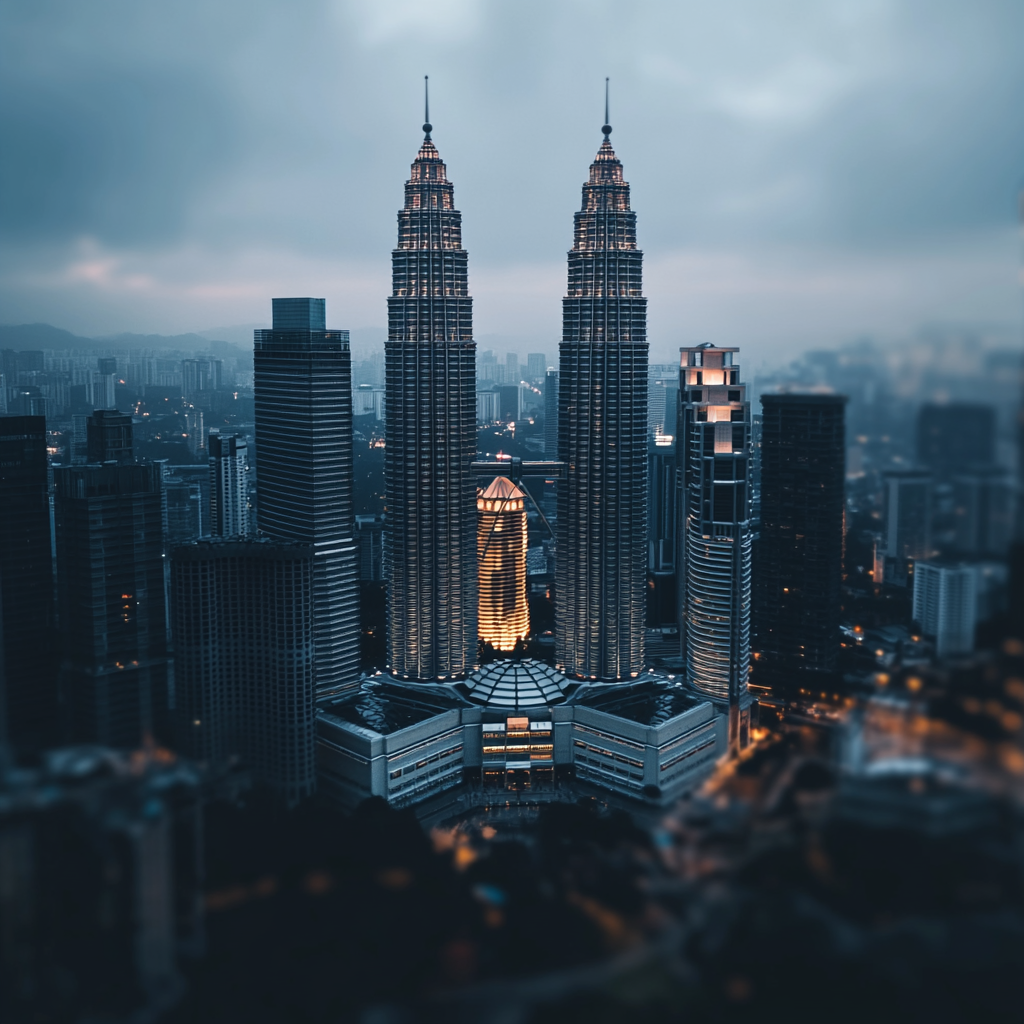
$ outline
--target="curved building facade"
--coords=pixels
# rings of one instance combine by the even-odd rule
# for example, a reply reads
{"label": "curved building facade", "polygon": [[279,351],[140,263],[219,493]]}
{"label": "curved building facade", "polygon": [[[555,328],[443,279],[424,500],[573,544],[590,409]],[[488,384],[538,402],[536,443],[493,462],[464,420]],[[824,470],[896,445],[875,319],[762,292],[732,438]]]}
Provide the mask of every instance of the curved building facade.
{"label": "curved building facade", "polygon": [[740,383],[740,370],[733,358],[738,349],[703,346],[681,349],[678,456],[682,489],[684,559],[683,622],[687,679],[693,687],[730,710],[729,737],[731,745],[745,745],[749,736],[749,695],[752,537],[750,519],[750,414],[745,385]]}
{"label": "curved building facade", "polygon": [[477,497],[479,589],[478,619],[480,640],[499,651],[513,651],[520,640],[525,639],[529,631],[529,610],[527,594],[527,517],[525,506],[525,494],[507,478],[498,477]]}
{"label": "curved building facade", "polygon": [[467,282],[468,257],[461,240],[461,215],[454,207],[453,187],[425,124],[425,137],[405,186],[405,203],[398,215],[398,246],[393,252],[393,291],[388,300],[389,325],[385,353],[385,469],[386,511],[385,554],[388,570],[388,657],[390,671],[398,678],[424,681],[461,679],[475,666],[477,642],[476,488],[471,466],[476,453],[475,347],[472,330],[472,305]]}
{"label": "curved building facade", "polygon": [[643,670],[647,539],[647,377],[646,300],[642,295],[642,254],[636,244],[636,218],[629,205],[629,187],[610,141],[611,126],[605,124],[602,143],[583,188],[582,209],[575,214],[574,244],[568,255],[568,288],[563,303],[563,333],[560,349],[558,408],[558,452],[567,469],[558,494],[556,565],[556,664],[570,677],[614,682],[635,677]]}

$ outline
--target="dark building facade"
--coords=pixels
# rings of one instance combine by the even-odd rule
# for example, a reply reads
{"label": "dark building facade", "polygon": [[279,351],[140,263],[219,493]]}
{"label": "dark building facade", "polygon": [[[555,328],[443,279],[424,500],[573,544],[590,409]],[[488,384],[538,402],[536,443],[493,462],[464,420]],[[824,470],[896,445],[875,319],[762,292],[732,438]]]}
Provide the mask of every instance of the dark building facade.
{"label": "dark building facade", "polygon": [[232,755],[241,755],[257,780],[269,786],[291,805],[315,790],[313,594],[313,547],[263,540],[211,539],[180,546],[173,551],[171,573],[172,628],[175,639],[176,731],[178,750],[203,762],[220,762]]}
{"label": "dark building facade", "polygon": [[311,545],[314,550],[314,618],[317,690],[324,693],[356,684],[360,669],[360,634],[357,550],[354,534],[351,366],[348,331],[327,331],[323,298],[273,299],[273,329],[255,331],[254,369],[256,453],[258,487],[257,516],[258,532],[274,539]]}
{"label": "dark building facade", "polygon": [[734,348],[717,348],[707,344],[681,350],[678,453],[681,494],[682,561],[680,594],[687,681],[729,713],[729,743],[732,748],[745,746],[749,739],[752,528],[750,521],[750,411]]}
{"label": "dark building facade", "polygon": [[[648,453],[648,625],[654,628],[677,624],[678,616],[676,565],[676,555],[679,538],[677,466],[676,438],[667,434],[650,438]],[[678,403],[678,392],[673,388],[673,396]]]}
{"label": "dark building facade", "polygon": [[548,369],[544,378],[544,448],[546,458],[553,460],[558,458],[558,401],[559,379],[558,370]]}
{"label": "dark building facade", "polygon": [[135,747],[148,735],[166,729],[168,665],[164,586],[161,468],[155,465],[109,465],[59,468],[54,470],[54,480],[59,616],[64,645],[61,684],[75,739],[118,747]]}
{"label": "dark building facade", "polygon": [[388,300],[389,326],[385,352],[385,484],[386,500],[385,557],[388,569],[388,665],[396,677],[422,681],[460,679],[475,665],[477,646],[476,526],[476,482],[470,467],[476,455],[476,393],[472,306],[467,280],[468,256],[461,239],[461,214],[454,207],[453,188],[425,123],[425,137],[405,186],[405,205],[398,215],[398,246],[393,252],[393,291]]}
{"label": "dark building facade", "polygon": [[[50,739],[55,732],[57,709],[53,585],[47,469],[46,423],[44,417],[0,416],[0,655],[3,661],[0,677],[0,702],[5,702],[8,736],[16,748],[31,748]],[[0,707],[0,723],[5,709]]]}
{"label": "dark building facade", "polygon": [[211,430],[208,437],[210,476],[210,532],[212,536],[225,537],[244,537],[249,531],[248,489],[246,476],[248,455],[246,438]]}
{"label": "dark building facade", "polygon": [[996,433],[995,410],[992,406],[968,403],[952,403],[944,405],[924,404],[919,411],[917,422],[917,460],[920,466],[943,478],[993,465],[995,461],[995,439]]}
{"label": "dark building facade", "polygon": [[134,461],[132,416],[115,410],[97,409],[86,419],[87,445],[87,462],[96,464],[112,461],[122,464],[130,464]]}
{"label": "dark building facade", "polygon": [[762,396],[763,417],[761,451],[761,524],[754,565],[754,643],[757,677],[790,678],[803,671],[834,672],[839,651],[844,523],[845,441],[844,419],[846,398],[838,395],[770,394]]}
{"label": "dark building facade", "polygon": [[644,665],[647,547],[647,377],[646,300],[642,295],[642,253],[636,246],[636,216],[629,208],[629,187],[610,141],[611,126],[605,124],[602,143],[583,188],[582,209],[574,215],[574,244],[568,255],[568,288],[563,303],[563,323],[558,382],[558,459],[565,464],[565,477],[559,486],[556,537],[556,665],[569,676],[609,682],[637,677]]}

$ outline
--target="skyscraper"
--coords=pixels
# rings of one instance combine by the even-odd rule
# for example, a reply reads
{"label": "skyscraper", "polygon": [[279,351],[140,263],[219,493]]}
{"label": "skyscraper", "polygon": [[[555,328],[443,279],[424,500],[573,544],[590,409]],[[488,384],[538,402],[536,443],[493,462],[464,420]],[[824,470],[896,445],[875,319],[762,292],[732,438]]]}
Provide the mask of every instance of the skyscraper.
{"label": "skyscraper", "polygon": [[928,470],[902,470],[883,473],[884,498],[885,558],[885,581],[906,586],[908,561],[927,559],[932,555],[931,522],[933,478]]}
{"label": "skyscraper", "polygon": [[[0,659],[0,702],[6,697],[8,737],[16,747],[30,748],[54,736],[57,710],[56,669],[53,658],[54,638],[53,573],[50,543],[50,523],[47,475],[46,426],[44,417],[0,416]],[[5,709],[0,706],[0,721]]]}
{"label": "skyscraper", "polygon": [[568,256],[568,288],[563,303],[563,333],[560,347],[558,457],[567,467],[558,492],[556,563],[556,664],[564,673],[579,678],[614,681],[636,677],[644,667],[645,594],[647,553],[647,385],[646,299],[642,295],[642,254],[636,245],[636,217],[629,207],[629,188],[610,142],[611,125],[604,124],[602,142],[583,190],[582,209],[574,215],[574,245]]}
{"label": "skyscraper", "polygon": [[279,298],[273,300],[273,329],[255,331],[254,373],[256,450],[258,488],[257,519],[259,532],[275,539],[311,545],[314,552],[314,586],[313,601],[316,687],[320,694],[356,684],[360,669],[360,633],[357,548],[354,536],[351,367],[348,331],[326,330],[325,300],[313,298]]}
{"label": "skyscraper", "polygon": [[178,747],[194,759],[218,762],[236,753],[244,758],[258,780],[269,785],[291,805],[315,790],[313,603],[313,550],[311,546],[270,541],[216,538],[176,547],[171,566],[171,600],[175,653]]}
{"label": "skyscraper", "polygon": [[76,738],[118,747],[133,747],[155,729],[163,729],[167,707],[167,646],[164,588],[161,469],[158,465],[113,465],[55,468],[54,477],[58,591],[61,631],[65,642],[62,684]]}
{"label": "skyscraper", "polygon": [[97,409],[86,419],[87,461],[96,464],[112,461],[122,464],[130,464],[134,462],[133,439],[133,426],[131,416],[113,409]]}
{"label": "skyscraper", "polygon": [[754,646],[757,653],[757,671],[776,678],[791,678],[799,671],[834,672],[839,654],[844,514],[845,396],[823,394],[769,394],[762,396],[763,416],[761,455],[761,526],[754,566]]}
{"label": "skyscraper", "polygon": [[248,499],[246,475],[248,454],[246,438],[231,434],[222,434],[216,430],[210,430],[208,443],[210,474],[210,535],[222,537],[240,537],[248,534]]}
{"label": "skyscraper", "polygon": [[555,460],[558,456],[558,393],[559,381],[558,370],[548,369],[544,378],[544,445],[545,457],[550,460]]}
{"label": "skyscraper", "polygon": [[679,434],[677,443],[681,481],[683,550],[682,617],[687,677],[690,684],[729,711],[729,747],[745,746],[749,736],[749,692],[752,541],[749,510],[750,412],[738,365],[732,361],[737,349],[705,345],[681,349]]}
{"label": "skyscraper", "polygon": [[529,611],[527,595],[527,514],[525,508],[525,494],[506,477],[497,477],[477,498],[478,521],[479,619],[480,640],[500,651],[510,651],[529,633]]}
{"label": "skyscraper", "polygon": [[424,124],[425,137],[405,186],[405,205],[398,215],[398,246],[393,252],[393,294],[388,298],[389,330],[385,346],[386,386],[385,417],[386,561],[389,567],[388,608],[388,660],[390,670],[400,678],[428,681],[463,678],[475,665],[477,644],[476,488],[471,466],[476,454],[475,346],[472,329],[472,304],[467,285],[468,257],[461,240],[461,215],[454,207],[453,188],[430,134],[430,122]]}
{"label": "skyscraper", "polygon": [[942,478],[991,466],[995,460],[995,446],[996,424],[994,406],[970,403],[951,403],[946,405],[928,404],[922,405],[917,417],[917,460],[920,466],[929,470],[936,476]]}
{"label": "skyscraper", "polygon": [[653,627],[674,626],[678,620],[676,557],[679,540],[677,452],[674,436],[656,435],[649,440],[648,458],[648,624]]}
{"label": "skyscraper", "polygon": [[921,562],[915,564],[912,617],[920,626],[923,632],[934,640],[937,656],[943,657],[948,655],[970,653],[974,648],[977,613],[977,578],[975,570],[971,566]]}

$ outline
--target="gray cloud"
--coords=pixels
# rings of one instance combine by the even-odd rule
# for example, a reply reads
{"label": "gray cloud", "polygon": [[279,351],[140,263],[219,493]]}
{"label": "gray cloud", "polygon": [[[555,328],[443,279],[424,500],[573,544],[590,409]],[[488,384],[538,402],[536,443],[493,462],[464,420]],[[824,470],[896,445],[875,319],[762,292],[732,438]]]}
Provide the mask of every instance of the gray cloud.
{"label": "gray cloud", "polygon": [[[1002,258],[1024,169],[1020,98],[1024,93],[1024,6],[1017,0],[740,0],[731,4],[582,2],[497,4],[478,0],[375,0],[358,3],[179,0],[175,5],[8,1],[0,14],[0,229],[3,233],[0,298],[20,316],[45,320],[47,307],[117,329],[129,309],[138,329],[182,329],[263,318],[257,290],[347,276],[335,289],[348,315],[379,323],[402,183],[418,143],[422,73],[431,73],[434,134],[457,188],[480,318],[494,333],[557,334],[561,269],[580,186],[600,138],[602,77],[611,74],[613,138],[634,189],[641,241],[652,263],[730,267],[764,257],[792,265],[829,262],[848,275],[877,256],[898,275],[901,257],[915,264],[941,250],[947,266]],[[1013,305],[1007,292],[959,305],[1002,318]],[[652,311],[682,308],[670,274],[654,272],[669,292],[652,296]],[[926,316],[934,296],[919,290],[906,298],[905,317]],[[798,308],[792,325],[751,321],[748,327],[792,334]],[[835,305],[846,330],[850,302]]]}

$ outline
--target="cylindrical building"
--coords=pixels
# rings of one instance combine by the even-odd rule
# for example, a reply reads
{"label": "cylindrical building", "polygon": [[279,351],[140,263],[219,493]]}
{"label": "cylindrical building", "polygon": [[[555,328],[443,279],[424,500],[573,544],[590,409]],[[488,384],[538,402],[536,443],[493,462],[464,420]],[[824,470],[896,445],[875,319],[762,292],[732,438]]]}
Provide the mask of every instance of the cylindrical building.
{"label": "cylindrical building", "polygon": [[467,282],[468,255],[461,242],[461,215],[454,207],[452,186],[425,124],[425,137],[405,187],[405,205],[399,213],[398,247],[393,252],[393,295],[388,299],[389,325],[385,351],[385,482],[386,500],[385,557],[388,568],[388,665],[398,678],[427,681],[460,679],[475,667],[477,644],[475,481],[471,466],[476,454],[475,344],[472,333],[472,305]]}
{"label": "cylindrical building", "polygon": [[638,676],[644,666],[647,542],[647,379],[646,300],[642,295],[642,254],[636,244],[636,217],[629,207],[629,188],[609,139],[611,128],[606,123],[602,143],[583,188],[582,209],[575,214],[574,244],[568,255],[568,288],[563,303],[563,327],[558,384],[558,454],[566,469],[558,491],[556,566],[556,665],[572,677],[613,682]]}
{"label": "cylindrical building", "polygon": [[497,477],[477,498],[478,522],[477,544],[479,589],[478,618],[480,640],[500,651],[510,651],[529,633],[529,612],[527,594],[527,514],[525,508],[525,494],[507,478]]}
{"label": "cylindrical building", "polygon": [[684,652],[688,682],[729,712],[729,746],[745,746],[749,739],[749,691],[751,604],[751,534],[749,489],[750,439],[750,411],[738,365],[732,361],[736,348],[717,348],[708,344],[681,349],[678,453],[682,499],[683,607]]}

